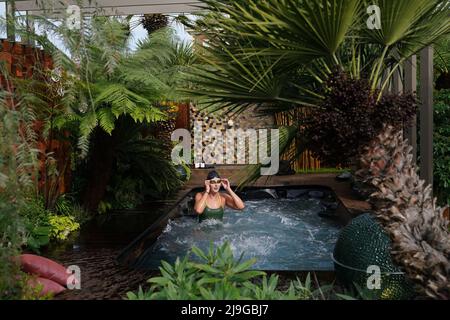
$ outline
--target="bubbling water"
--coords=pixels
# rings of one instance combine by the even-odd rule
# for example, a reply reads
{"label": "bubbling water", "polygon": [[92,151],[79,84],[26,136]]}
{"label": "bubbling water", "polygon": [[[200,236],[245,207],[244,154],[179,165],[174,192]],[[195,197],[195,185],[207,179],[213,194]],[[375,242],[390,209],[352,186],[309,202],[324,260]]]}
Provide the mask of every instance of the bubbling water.
{"label": "bubbling water", "polygon": [[324,210],[318,199],[268,199],[246,202],[246,208],[242,211],[237,211],[226,209],[223,221],[213,220],[206,220],[201,223],[195,218],[186,216],[170,221],[164,231],[153,245],[141,256],[139,264],[143,264],[148,268],[157,268],[162,260],[174,262],[177,257],[183,257],[194,245],[203,250],[208,250],[211,241],[216,247],[228,241],[236,258],[244,252],[244,259],[254,258],[258,259],[252,269],[271,270],[333,270],[333,263],[330,256],[338,236],[339,225],[335,222],[319,217],[318,213]]}

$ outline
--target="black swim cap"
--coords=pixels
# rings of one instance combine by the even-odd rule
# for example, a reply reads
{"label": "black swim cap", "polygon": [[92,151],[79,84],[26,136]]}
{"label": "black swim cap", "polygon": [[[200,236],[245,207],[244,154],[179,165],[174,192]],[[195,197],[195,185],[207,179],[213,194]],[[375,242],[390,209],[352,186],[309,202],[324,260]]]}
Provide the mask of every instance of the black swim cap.
{"label": "black swim cap", "polygon": [[220,175],[215,171],[210,171],[207,176],[207,179],[205,180],[211,180],[215,178],[219,178],[220,180]]}

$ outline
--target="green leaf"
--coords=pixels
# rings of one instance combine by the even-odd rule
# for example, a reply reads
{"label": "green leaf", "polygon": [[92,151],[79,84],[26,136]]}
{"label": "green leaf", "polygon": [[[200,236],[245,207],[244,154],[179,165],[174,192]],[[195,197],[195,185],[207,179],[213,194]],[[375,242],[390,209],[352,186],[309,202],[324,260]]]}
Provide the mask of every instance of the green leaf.
{"label": "green leaf", "polygon": [[221,274],[222,272],[222,271],[218,269],[211,266],[202,264],[194,263],[193,262],[192,266],[197,269],[203,271],[214,274]]}
{"label": "green leaf", "polygon": [[106,108],[102,108],[98,110],[98,114],[99,124],[102,129],[106,132],[111,135],[111,134],[115,127],[115,118],[113,114],[110,109]]}

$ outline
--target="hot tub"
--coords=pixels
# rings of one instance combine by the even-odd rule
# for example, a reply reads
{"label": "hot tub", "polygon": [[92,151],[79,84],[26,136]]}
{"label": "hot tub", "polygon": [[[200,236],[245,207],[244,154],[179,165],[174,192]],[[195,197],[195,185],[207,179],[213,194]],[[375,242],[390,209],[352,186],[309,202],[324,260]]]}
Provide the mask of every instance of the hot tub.
{"label": "hot tub", "polygon": [[254,258],[258,259],[253,269],[269,271],[334,271],[331,255],[340,229],[346,221],[345,211],[331,190],[323,187],[291,187],[255,188],[246,188],[239,194],[247,206],[242,212],[226,208],[223,221],[209,220],[200,223],[192,208],[195,194],[203,189],[194,189],[171,210],[128,246],[123,251],[118,258],[119,263],[134,268],[149,270],[157,270],[161,260],[173,263],[177,257],[183,257],[193,245],[207,251],[211,243],[218,245],[229,242],[236,258],[243,254],[244,259]]}

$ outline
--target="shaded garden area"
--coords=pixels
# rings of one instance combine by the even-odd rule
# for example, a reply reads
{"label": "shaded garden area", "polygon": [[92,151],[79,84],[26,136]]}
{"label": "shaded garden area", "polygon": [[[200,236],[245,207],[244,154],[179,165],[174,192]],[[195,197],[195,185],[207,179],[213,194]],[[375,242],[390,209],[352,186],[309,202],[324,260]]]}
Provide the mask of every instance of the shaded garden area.
{"label": "shaded garden area", "polygon": [[[34,277],[23,272],[17,257],[25,253],[41,255],[85,268],[90,283],[82,298],[165,299],[392,299],[397,298],[448,299],[450,295],[450,240],[449,236],[450,166],[449,2],[437,0],[390,1],[338,0],[233,1],[201,0],[204,9],[189,15],[146,15],[136,18],[103,13],[83,15],[78,29],[49,12],[6,17],[2,22],[10,37],[1,43],[0,150],[0,299],[43,299],[40,289],[29,285]],[[174,265],[163,263],[158,275],[117,266],[115,258],[127,244],[164,215],[202,173],[191,163],[173,164],[171,154],[175,143],[169,137],[176,128],[192,130],[188,111],[194,106],[208,116],[232,120],[248,111],[253,117],[270,118],[280,133],[280,158],[294,185],[296,176],[345,173],[342,181],[371,209],[353,213],[349,228],[365,234],[364,239],[339,240],[335,252],[344,261],[346,252],[353,252],[360,241],[387,254],[385,273],[399,270],[409,289],[385,281],[381,290],[367,290],[346,278],[346,274],[336,263],[337,284],[319,284],[314,273],[295,280],[251,269],[255,261],[241,261],[226,243],[207,252],[194,247],[192,252],[201,262],[181,257]],[[247,166],[242,180],[232,182],[239,190],[259,180],[263,164]],[[181,41],[174,26],[177,22],[193,35],[193,42]],[[132,32],[137,26],[145,28],[148,36],[136,42]],[[434,62],[434,73],[428,80],[425,65]],[[107,245],[96,248],[90,244],[101,241],[104,232]],[[434,122],[431,146],[426,123]],[[375,4],[381,10],[373,16],[366,8]],[[418,74],[414,62],[417,56],[423,69]],[[409,87],[412,78],[420,85],[416,88]],[[59,297],[77,298],[67,291]],[[105,270],[96,283],[95,274]],[[111,283],[102,281],[103,277],[112,278]]]}

